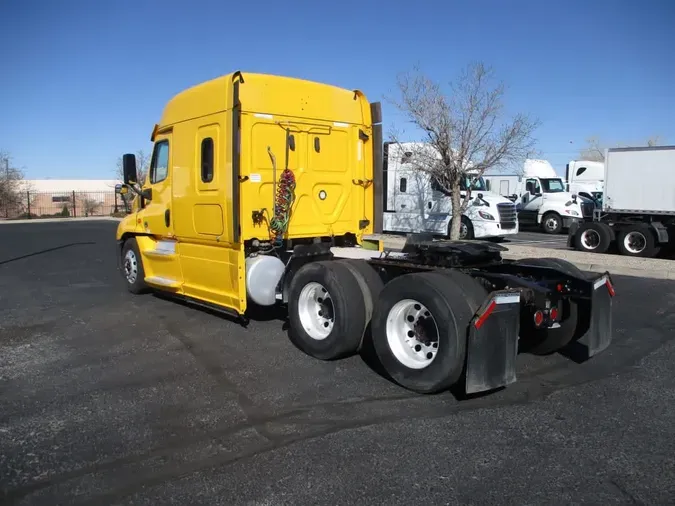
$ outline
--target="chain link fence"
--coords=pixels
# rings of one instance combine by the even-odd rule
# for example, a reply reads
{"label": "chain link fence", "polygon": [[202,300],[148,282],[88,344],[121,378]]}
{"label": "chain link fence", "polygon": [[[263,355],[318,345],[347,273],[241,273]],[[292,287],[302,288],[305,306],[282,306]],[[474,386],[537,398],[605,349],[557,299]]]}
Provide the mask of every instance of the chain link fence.
{"label": "chain link fence", "polygon": [[131,208],[131,200],[134,195],[123,196],[112,191],[86,192],[78,191],[56,192],[37,192],[33,191],[15,192],[0,199],[0,219],[28,219],[51,218],[108,216],[122,216],[128,214]]}

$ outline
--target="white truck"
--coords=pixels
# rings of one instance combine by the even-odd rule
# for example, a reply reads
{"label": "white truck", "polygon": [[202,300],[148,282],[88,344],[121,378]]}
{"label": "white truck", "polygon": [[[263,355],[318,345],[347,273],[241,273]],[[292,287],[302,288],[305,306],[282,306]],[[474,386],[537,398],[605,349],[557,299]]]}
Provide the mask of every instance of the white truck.
{"label": "white truck", "polygon": [[570,228],[568,235],[568,245],[582,251],[604,253],[616,248],[619,254],[637,257],[655,257],[664,249],[670,249],[674,246],[675,226],[675,146],[659,146],[655,147],[639,147],[611,148],[606,150],[604,169],[604,191],[602,203],[594,212],[593,216]]}
{"label": "white truck", "polygon": [[599,205],[601,204],[604,187],[604,162],[584,160],[572,160],[566,166],[567,191],[585,197],[594,201]]}
{"label": "white truck", "polygon": [[[412,155],[416,143],[400,143],[385,142],[383,147],[384,187],[386,193],[383,217],[383,228],[384,232],[413,233],[425,232],[444,237],[449,236],[452,214],[452,205],[451,198],[430,175],[419,170],[407,161]],[[515,203],[487,190],[483,178],[474,178],[469,171],[462,187],[462,199],[466,194],[466,188],[473,182],[471,189],[472,200],[463,215],[460,227],[460,240],[499,238],[518,233],[518,222]]]}
{"label": "white truck", "polygon": [[[557,175],[554,169],[548,161],[544,160],[527,159],[524,163],[523,172],[520,176],[515,175],[510,177],[519,177],[519,183],[515,188],[515,200],[518,210],[518,220],[521,225],[532,225],[541,227],[545,233],[558,234],[565,228],[569,228],[572,223],[581,220],[583,216],[592,216],[594,205],[591,201],[568,192],[563,178]],[[492,175],[486,177],[491,187],[502,184],[509,176],[499,175]]]}

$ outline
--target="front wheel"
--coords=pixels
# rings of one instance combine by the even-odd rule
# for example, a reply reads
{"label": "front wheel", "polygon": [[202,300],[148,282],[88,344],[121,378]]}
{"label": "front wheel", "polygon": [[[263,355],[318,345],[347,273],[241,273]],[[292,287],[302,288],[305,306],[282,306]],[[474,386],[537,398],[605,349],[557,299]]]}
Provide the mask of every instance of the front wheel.
{"label": "front wheel", "polygon": [[[474,231],[472,223],[470,219],[462,214],[459,233],[459,240],[472,240],[474,237]],[[448,239],[451,237],[452,219],[448,226],[448,230],[447,235]]]}
{"label": "front wheel", "polygon": [[136,239],[132,237],[126,240],[123,246],[122,253],[122,264],[124,277],[126,282],[127,288],[131,293],[138,294],[144,293],[148,291],[148,287],[144,281],[145,275],[141,257]]}
{"label": "front wheel", "polygon": [[562,219],[558,213],[552,212],[548,212],[543,216],[541,226],[545,233],[552,234],[559,234],[563,227]]}

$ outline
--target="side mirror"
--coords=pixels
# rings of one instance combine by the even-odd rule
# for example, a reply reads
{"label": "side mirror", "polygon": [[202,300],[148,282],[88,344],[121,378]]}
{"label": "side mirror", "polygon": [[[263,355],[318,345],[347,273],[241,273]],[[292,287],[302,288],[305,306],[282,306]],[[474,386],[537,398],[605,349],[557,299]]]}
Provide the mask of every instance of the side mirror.
{"label": "side mirror", "polygon": [[124,154],[122,159],[123,167],[123,172],[124,184],[133,184],[138,183],[137,178],[136,158],[134,154]]}
{"label": "side mirror", "polygon": [[143,198],[144,199],[150,201],[152,200],[152,190],[151,188],[147,188],[143,190],[142,189],[141,195]]}

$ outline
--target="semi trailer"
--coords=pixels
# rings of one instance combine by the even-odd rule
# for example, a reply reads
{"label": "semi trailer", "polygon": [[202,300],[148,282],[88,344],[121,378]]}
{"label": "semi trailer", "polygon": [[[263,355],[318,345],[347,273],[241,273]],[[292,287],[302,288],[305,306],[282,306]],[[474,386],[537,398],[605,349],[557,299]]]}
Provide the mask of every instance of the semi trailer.
{"label": "semi trailer", "polygon": [[664,249],[673,249],[675,230],[675,146],[655,146],[651,147],[635,147],[611,148],[606,150],[603,177],[604,185],[602,197],[591,216],[586,216],[584,221],[574,225],[568,231],[568,246],[581,251],[597,253],[616,252],[622,255],[637,257],[655,257]]}
{"label": "semi trailer", "polygon": [[246,326],[251,308],[259,310],[281,303],[288,311],[288,339],[302,352],[319,360],[336,360],[371,348],[390,378],[404,388],[424,395],[456,387],[468,394],[493,390],[515,382],[517,353],[547,354],[578,344],[590,358],[608,347],[612,338],[612,298],[615,292],[610,273],[591,274],[559,259],[502,259],[503,246],[489,242],[435,240],[426,234],[410,234],[402,251],[388,251],[374,234],[381,233],[384,201],[382,122],[380,103],[369,103],[362,92],[294,78],[237,72],[196,85],[170,99],[150,136],[154,145],[147,180],[138,182],[134,154],[123,154],[124,192],[135,192],[139,205],[121,221],[116,231],[118,267],[130,293],[139,294],[154,290],[195,305],[221,311]]}

